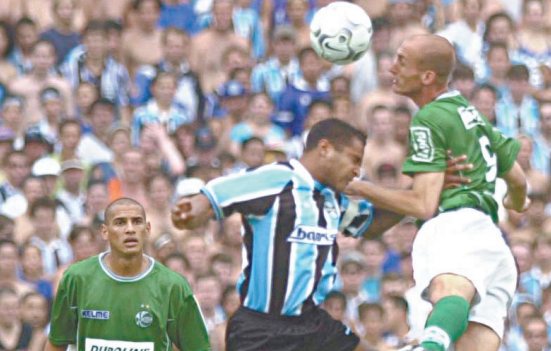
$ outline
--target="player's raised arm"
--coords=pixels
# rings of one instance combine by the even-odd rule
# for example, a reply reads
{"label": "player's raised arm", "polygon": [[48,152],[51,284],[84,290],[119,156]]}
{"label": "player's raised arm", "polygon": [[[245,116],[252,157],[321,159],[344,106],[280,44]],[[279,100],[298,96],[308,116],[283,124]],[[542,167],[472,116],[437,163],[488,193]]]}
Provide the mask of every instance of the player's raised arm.
{"label": "player's raised arm", "polygon": [[505,208],[514,210],[518,212],[523,212],[527,210],[530,204],[530,199],[526,196],[527,192],[527,184],[525,175],[519,164],[515,162],[512,168],[508,172],[503,175],[503,179],[507,182],[508,192],[502,203]]}

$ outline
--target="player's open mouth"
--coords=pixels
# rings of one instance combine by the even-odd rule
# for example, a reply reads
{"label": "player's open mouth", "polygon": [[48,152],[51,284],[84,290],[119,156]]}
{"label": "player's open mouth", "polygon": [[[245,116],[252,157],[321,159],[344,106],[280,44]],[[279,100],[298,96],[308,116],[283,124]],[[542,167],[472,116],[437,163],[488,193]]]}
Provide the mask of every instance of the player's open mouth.
{"label": "player's open mouth", "polygon": [[127,238],[129,239],[125,239],[123,242],[125,246],[136,246],[138,244],[138,240],[135,238]]}

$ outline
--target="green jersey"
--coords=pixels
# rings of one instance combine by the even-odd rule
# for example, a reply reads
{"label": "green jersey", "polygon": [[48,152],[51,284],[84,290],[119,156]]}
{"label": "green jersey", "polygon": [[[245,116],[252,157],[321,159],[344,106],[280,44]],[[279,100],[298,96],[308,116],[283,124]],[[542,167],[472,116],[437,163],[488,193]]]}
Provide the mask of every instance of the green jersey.
{"label": "green jersey", "polygon": [[497,203],[493,197],[496,178],[506,173],[513,165],[520,148],[520,143],[513,139],[507,138],[496,129],[464,98],[456,91],[451,91],[440,96],[435,100],[422,107],[414,117],[410,126],[410,154],[403,165],[403,172],[408,174],[430,172],[442,172],[446,170],[447,158],[446,150],[451,149],[453,156],[467,155],[467,161],[473,164],[472,170],[464,171],[462,175],[471,179],[471,183],[463,185],[457,188],[444,190],[441,194],[439,206],[439,212],[462,207],[472,207],[480,209],[491,216],[493,221],[497,223]]}
{"label": "green jersey", "polygon": [[106,253],[72,265],[63,276],[53,305],[50,338],[51,344],[59,346],[76,343],[77,351],[163,351],[172,350],[172,342],[181,351],[198,351],[211,350],[204,321],[196,300],[187,282],[184,278],[148,257],[150,261],[149,267],[139,275],[131,278],[118,276],[111,272],[103,261]]}

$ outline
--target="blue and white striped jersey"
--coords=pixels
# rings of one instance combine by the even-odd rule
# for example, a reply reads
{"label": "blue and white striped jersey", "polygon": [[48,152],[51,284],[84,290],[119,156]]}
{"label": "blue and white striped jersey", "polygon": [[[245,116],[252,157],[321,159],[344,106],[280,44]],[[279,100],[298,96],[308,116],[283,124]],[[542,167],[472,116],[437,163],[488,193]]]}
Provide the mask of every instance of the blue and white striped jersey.
{"label": "blue and white striped jersey", "polygon": [[340,229],[347,235],[360,236],[367,230],[373,220],[373,206],[367,201],[351,200],[316,181],[299,161],[292,160],[288,163],[278,163],[216,179],[208,183],[202,191],[209,198],[218,220],[236,212],[243,214],[243,242],[244,246],[243,269],[238,284],[242,302],[245,307],[268,314],[277,315],[297,316],[308,311],[321,303],[332,289],[337,270],[336,263],[338,248],[335,240]]}

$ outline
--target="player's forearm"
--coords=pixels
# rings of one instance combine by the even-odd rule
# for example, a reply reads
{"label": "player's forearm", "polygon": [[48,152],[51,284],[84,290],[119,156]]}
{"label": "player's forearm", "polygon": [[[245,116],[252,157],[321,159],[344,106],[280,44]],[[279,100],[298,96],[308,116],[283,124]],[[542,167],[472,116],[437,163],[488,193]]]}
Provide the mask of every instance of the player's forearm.
{"label": "player's forearm", "polygon": [[526,203],[527,187],[526,179],[524,173],[516,161],[510,171],[505,174],[504,179],[506,181],[508,189],[507,198],[508,205],[507,207],[515,210],[519,212],[523,212]]}
{"label": "player's forearm", "polygon": [[430,219],[436,212],[438,203],[427,198],[420,192],[415,189],[409,190],[388,189],[368,182],[354,181],[355,195],[367,198],[376,208],[378,207],[403,215],[409,215],[421,219]]}

